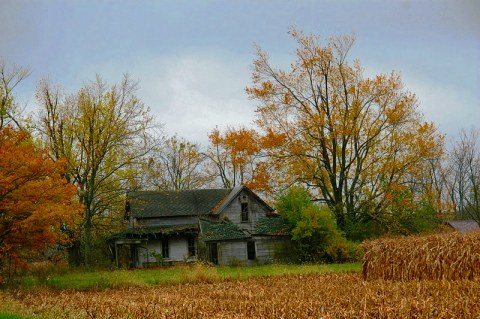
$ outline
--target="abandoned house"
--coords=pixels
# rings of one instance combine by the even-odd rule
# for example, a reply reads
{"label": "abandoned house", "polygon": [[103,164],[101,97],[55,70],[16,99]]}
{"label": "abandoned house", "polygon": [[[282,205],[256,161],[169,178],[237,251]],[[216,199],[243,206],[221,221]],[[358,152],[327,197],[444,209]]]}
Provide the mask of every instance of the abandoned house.
{"label": "abandoned house", "polygon": [[243,185],[232,189],[206,189],[175,191],[149,191],[131,192],[127,194],[126,215],[129,221],[128,229],[111,237],[118,265],[118,249],[123,246],[130,246],[130,265],[134,267],[144,267],[149,265],[204,260],[220,265],[262,263],[275,261],[283,246],[290,241],[288,226],[283,218],[279,217],[274,210],[252,191]]}

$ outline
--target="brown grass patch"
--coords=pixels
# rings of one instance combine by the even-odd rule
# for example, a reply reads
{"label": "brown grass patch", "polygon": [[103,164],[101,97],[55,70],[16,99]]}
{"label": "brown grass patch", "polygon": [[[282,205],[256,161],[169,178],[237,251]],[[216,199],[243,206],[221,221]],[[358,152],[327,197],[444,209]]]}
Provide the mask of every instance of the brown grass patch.
{"label": "brown grass patch", "polygon": [[0,291],[1,309],[8,311],[10,307],[27,315],[42,315],[48,318],[454,318],[475,318],[480,316],[480,280],[436,281],[411,281],[407,282],[378,280],[364,281],[359,273],[303,275],[211,283],[187,284],[149,288],[134,287],[99,291],[58,291],[47,289],[41,289],[29,291]]}

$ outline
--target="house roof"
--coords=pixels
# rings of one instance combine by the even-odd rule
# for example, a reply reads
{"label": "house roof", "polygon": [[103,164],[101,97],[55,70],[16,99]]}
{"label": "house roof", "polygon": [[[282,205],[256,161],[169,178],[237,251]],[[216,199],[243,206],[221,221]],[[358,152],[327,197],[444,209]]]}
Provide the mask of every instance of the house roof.
{"label": "house roof", "polygon": [[180,216],[199,216],[212,213],[218,215],[236,198],[241,191],[245,190],[270,212],[275,211],[257,195],[245,186],[239,186],[234,188],[218,189],[204,189],[192,190],[170,191],[143,191],[129,192],[127,195],[127,201],[132,217],[139,218],[171,217]]}
{"label": "house roof", "polygon": [[193,224],[169,225],[156,225],[146,226],[134,228],[129,228],[119,233],[114,234],[106,238],[108,242],[109,241],[124,238],[145,238],[143,237],[162,235],[179,234],[194,233],[198,232],[199,227],[197,222]]}
{"label": "house roof", "polygon": [[165,217],[184,216],[195,216],[204,215],[212,212],[219,204],[223,200],[232,192],[232,188],[228,189],[203,189],[193,190],[171,191],[147,191],[131,192],[127,194],[127,202],[133,217],[140,218]]}
{"label": "house roof", "polygon": [[473,220],[454,220],[445,222],[449,225],[455,230],[463,233],[464,232],[475,230],[479,230],[480,228],[477,222]]}
{"label": "house roof", "polygon": [[217,241],[228,240],[243,239],[251,237],[251,236],[247,234],[231,221],[227,219],[225,219],[220,222],[213,222],[201,219],[200,221],[200,225],[202,236],[203,241]]}
{"label": "house roof", "polygon": [[273,212],[274,210],[257,195],[255,193],[245,186],[238,186],[234,188],[233,188],[226,198],[225,198],[214,208],[213,213],[218,214],[222,212],[238,195],[241,191],[245,190],[260,203],[266,207],[268,211]]}
{"label": "house roof", "polygon": [[270,235],[275,236],[282,235],[286,236],[290,235],[290,230],[291,228],[286,219],[279,216],[273,216],[271,217],[267,216],[265,217],[260,217],[257,221],[255,228],[255,234],[260,235]]}

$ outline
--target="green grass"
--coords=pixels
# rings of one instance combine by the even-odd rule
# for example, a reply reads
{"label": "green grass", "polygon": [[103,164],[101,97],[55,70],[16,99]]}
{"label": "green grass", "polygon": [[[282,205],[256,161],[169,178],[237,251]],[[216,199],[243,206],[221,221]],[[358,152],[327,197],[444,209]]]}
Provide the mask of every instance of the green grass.
{"label": "green grass", "polygon": [[360,271],[361,267],[360,263],[348,263],[344,264],[323,264],[293,265],[277,264],[243,267],[212,267],[201,264],[149,269],[102,271],[89,272],[79,271],[72,271],[64,274],[52,275],[42,278],[30,276],[24,277],[21,281],[21,286],[31,288],[45,285],[52,288],[61,289],[75,289],[79,290],[115,288],[119,287],[164,285],[201,282],[215,282],[229,280],[242,280],[261,277],[287,275],[333,272]]}
{"label": "green grass", "polygon": [[4,313],[0,312],[0,319],[25,319],[30,317],[26,317],[14,314],[8,313]]}

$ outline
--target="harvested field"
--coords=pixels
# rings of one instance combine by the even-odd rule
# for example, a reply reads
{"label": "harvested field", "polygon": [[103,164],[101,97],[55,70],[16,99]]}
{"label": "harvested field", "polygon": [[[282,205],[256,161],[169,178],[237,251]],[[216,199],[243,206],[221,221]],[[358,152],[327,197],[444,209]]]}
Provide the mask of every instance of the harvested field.
{"label": "harvested field", "polygon": [[345,273],[286,276],[225,282],[175,285],[150,288],[135,287],[97,291],[83,291],[40,289],[29,291],[0,291],[1,310],[32,315],[43,315],[48,318],[373,318],[478,318],[480,314],[480,280],[434,281],[385,281],[381,280],[363,281],[361,273]]}
{"label": "harvested field", "polygon": [[363,246],[365,253],[363,261],[363,273],[366,280],[378,279],[391,280],[412,280],[416,279],[445,280],[472,279],[480,276],[480,230],[463,234],[456,232],[424,236],[382,239],[365,242]]}

